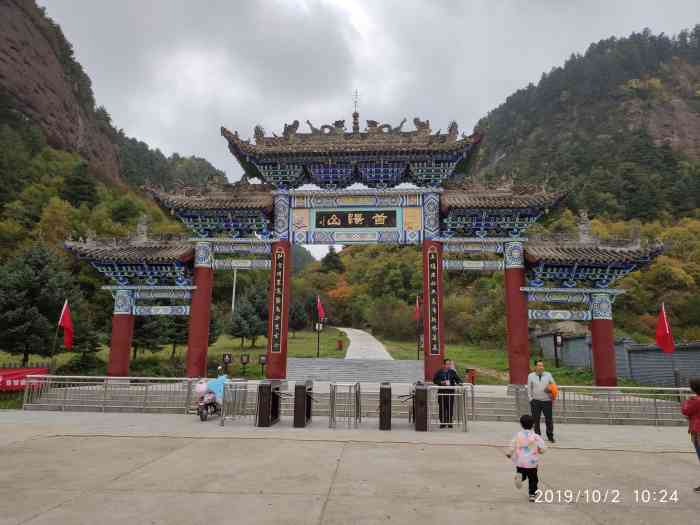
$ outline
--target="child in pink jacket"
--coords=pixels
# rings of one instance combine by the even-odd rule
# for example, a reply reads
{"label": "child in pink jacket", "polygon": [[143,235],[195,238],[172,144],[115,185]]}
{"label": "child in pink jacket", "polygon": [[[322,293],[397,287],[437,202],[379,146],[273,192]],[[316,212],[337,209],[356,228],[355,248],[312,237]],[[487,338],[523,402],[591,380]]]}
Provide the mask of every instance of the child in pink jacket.
{"label": "child in pink jacket", "polygon": [[516,468],[516,472],[514,480],[516,488],[521,489],[524,480],[528,478],[528,485],[529,501],[534,503],[538,485],[538,468],[540,456],[545,450],[545,444],[541,437],[532,430],[535,421],[531,415],[523,415],[520,419],[522,430],[518,432],[512,440],[506,456],[511,458]]}
{"label": "child in pink jacket", "polygon": [[[689,421],[689,426],[688,431],[692,442],[700,461],[700,377],[690,379],[690,388],[696,395],[682,403],[681,410],[683,415],[687,417]],[[693,490],[700,494],[700,485]]]}

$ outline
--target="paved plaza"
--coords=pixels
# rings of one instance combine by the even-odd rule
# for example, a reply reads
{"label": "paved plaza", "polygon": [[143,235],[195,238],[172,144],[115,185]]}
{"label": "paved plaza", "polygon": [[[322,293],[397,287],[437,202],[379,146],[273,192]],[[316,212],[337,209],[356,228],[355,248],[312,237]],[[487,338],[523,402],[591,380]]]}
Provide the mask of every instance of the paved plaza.
{"label": "paved plaza", "polygon": [[[287,420],[270,429],[253,428],[246,423],[199,422],[194,416],[168,415],[0,411],[0,524],[244,524],[468,523],[491,524],[515,523],[560,524],[697,524],[700,496],[690,489],[700,483],[700,468],[683,428],[665,427],[559,425],[559,442],[546,453],[540,475],[542,487],[557,501],[559,489],[592,496],[595,489],[615,503],[528,503],[525,489],[513,488],[511,466],[501,450],[516,427],[511,423],[476,422],[469,433],[449,432],[416,433],[400,421],[390,433],[376,430],[376,420],[365,420],[360,428],[327,429],[327,419],[318,418],[309,429],[293,429]],[[643,504],[634,500],[634,490],[678,490],[678,502]]]}

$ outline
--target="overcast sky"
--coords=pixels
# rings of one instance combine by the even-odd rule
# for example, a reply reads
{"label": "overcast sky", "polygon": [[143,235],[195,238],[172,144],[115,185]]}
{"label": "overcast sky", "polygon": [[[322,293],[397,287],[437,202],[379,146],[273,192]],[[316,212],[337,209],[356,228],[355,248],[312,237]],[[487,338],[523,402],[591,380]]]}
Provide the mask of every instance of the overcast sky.
{"label": "overcast sky", "polygon": [[235,181],[242,173],[219,133],[221,124],[249,138],[256,123],[280,135],[284,122],[311,120],[316,127],[342,118],[350,125],[354,90],[359,89],[362,126],[367,118],[396,125],[403,117],[429,119],[435,132],[457,119],[461,130],[471,131],[478,120],[516,90],[540,79],[541,73],[561,64],[573,53],[583,53],[590,43],[611,36],[624,36],[647,27],[670,35],[700,22],[699,0],[529,0],[525,1],[481,0],[466,1],[450,0],[326,0],[209,0],[204,3],[180,0],[39,0],[75,47],[75,55],[92,79],[97,103],[106,107],[116,127],[167,153],[203,156]]}
{"label": "overcast sky", "polygon": [[233,181],[242,173],[218,131],[221,124],[248,137],[258,122],[269,132],[280,133],[284,122],[311,120],[317,127],[341,118],[351,122],[353,91],[359,89],[361,118],[396,124],[404,117],[430,119],[433,130],[446,129],[450,120],[457,120],[461,130],[471,131],[476,122],[514,91],[540,78],[541,73],[561,64],[573,52],[583,53],[590,43],[612,35],[623,36],[646,27],[669,35],[700,22],[700,1],[531,0],[515,1],[402,0],[398,1],[305,0],[271,1],[234,0],[197,2],[169,0],[40,0],[74,46],[76,56],[92,79],[97,103],[106,107],[116,126],[168,154],[199,155],[226,172]]}

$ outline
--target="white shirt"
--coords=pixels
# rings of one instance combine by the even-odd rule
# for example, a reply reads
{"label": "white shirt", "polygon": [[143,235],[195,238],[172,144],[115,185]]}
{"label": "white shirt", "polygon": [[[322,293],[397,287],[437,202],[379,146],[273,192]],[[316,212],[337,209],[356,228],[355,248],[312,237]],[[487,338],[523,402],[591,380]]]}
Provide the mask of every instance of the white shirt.
{"label": "white shirt", "polygon": [[553,377],[550,373],[545,371],[541,376],[534,372],[530,373],[528,376],[528,396],[530,400],[548,401],[552,400],[551,396],[544,390],[548,385],[554,383]]}

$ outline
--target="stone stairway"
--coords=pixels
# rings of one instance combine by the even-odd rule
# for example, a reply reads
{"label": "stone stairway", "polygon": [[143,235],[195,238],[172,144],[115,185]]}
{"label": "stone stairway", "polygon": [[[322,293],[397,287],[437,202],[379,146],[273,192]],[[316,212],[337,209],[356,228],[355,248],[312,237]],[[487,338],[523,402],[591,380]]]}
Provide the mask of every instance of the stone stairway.
{"label": "stone stairway", "polygon": [[401,360],[351,359],[343,359],[323,358],[319,359],[299,358],[289,358],[287,368],[287,380],[292,381],[301,381],[309,379],[314,381],[331,382],[347,382],[380,383],[386,381],[394,383],[413,383],[423,379],[424,370],[423,361]]}

